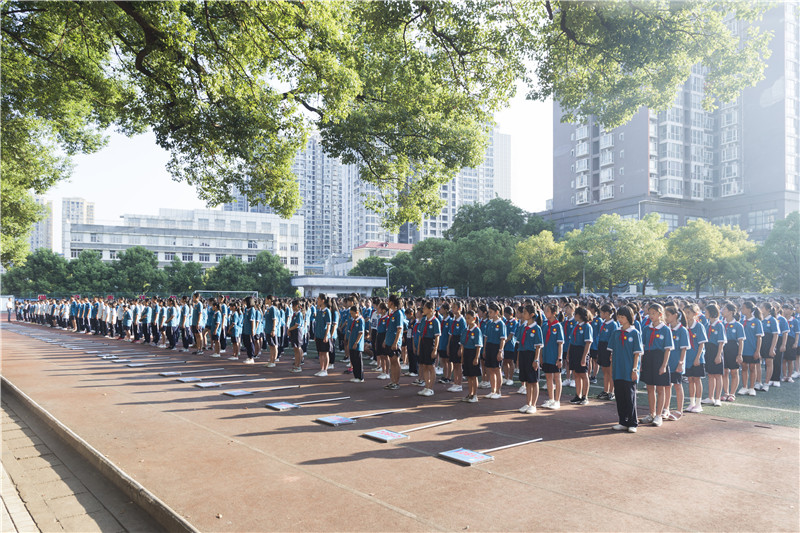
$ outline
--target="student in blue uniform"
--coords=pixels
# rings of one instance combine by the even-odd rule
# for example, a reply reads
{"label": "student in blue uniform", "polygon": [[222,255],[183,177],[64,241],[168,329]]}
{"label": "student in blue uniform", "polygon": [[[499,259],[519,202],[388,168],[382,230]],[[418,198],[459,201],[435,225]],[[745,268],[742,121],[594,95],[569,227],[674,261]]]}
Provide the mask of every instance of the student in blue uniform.
{"label": "student in blue uniform", "polygon": [[[200,299],[199,293],[194,293],[193,298],[193,303],[191,319],[191,329],[195,342],[194,346],[195,350],[193,354],[203,355],[204,341],[200,323],[203,311],[203,305]],[[249,307],[253,305],[250,303]]]}
{"label": "student in blue uniform", "polygon": [[278,347],[278,336],[280,320],[278,314],[278,310],[274,304],[274,297],[271,295],[267,295],[264,300],[266,307],[264,313],[264,341],[268,351],[268,360],[265,366],[268,368],[276,367],[276,363]]}
{"label": "student in blue uniform", "polygon": [[575,396],[570,400],[570,404],[581,405],[588,404],[589,377],[588,372],[590,361],[589,353],[593,342],[593,329],[591,324],[592,316],[590,311],[586,308],[581,306],[574,310],[576,322],[570,335],[568,356],[569,362],[569,368],[573,375],[576,391]]}
{"label": "student in blue uniform", "polygon": [[557,319],[558,308],[556,304],[545,304],[544,309],[545,317],[547,321],[546,327],[543,332],[544,337],[543,356],[543,363],[542,368],[545,372],[549,399],[542,404],[542,408],[553,409],[559,409],[562,386],[562,382],[560,377],[563,355],[564,335],[562,326]]}
{"label": "student in blue uniform", "polygon": [[254,364],[255,353],[254,350],[254,336],[256,329],[256,318],[253,299],[253,296],[247,296],[244,301],[245,305],[242,320],[242,342],[245,348],[247,357],[243,362],[246,364]]}
{"label": "student in blue uniform", "polygon": [[506,329],[507,336],[503,351],[503,376],[501,376],[502,385],[511,386],[514,384],[514,377],[517,355],[517,348],[516,333],[518,326],[518,322],[515,317],[513,308],[510,306],[505,306],[503,310],[503,319]]}
{"label": "student in blue uniform", "polygon": [[[798,339],[800,339],[800,323],[794,315],[794,306],[789,303],[784,303],[782,307],[782,312],[787,324],[786,341],[782,356],[782,365],[783,369],[782,376],[778,373],[778,381],[773,383],[779,387],[781,382],[794,382],[797,375],[794,368],[798,349]],[[775,375],[773,375],[773,380],[775,379]]]}
{"label": "student in blue uniform", "polygon": [[657,427],[663,423],[663,414],[667,407],[668,392],[670,385],[670,377],[668,364],[670,352],[673,348],[673,339],[668,327],[663,322],[663,308],[660,304],[654,303],[648,306],[649,324],[643,328],[642,337],[644,345],[644,353],[642,358],[641,373],[642,380],[646,385],[650,413],[643,419],[642,423],[651,424]]}
{"label": "student in blue uniform", "polygon": [[328,375],[327,371],[329,362],[329,355],[331,348],[332,315],[329,307],[330,301],[324,294],[320,294],[317,298],[317,310],[315,316],[315,329],[314,334],[316,347],[319,355],[320,371],[314,374],[315,376],[324,377]]}
{"label": "student in blue uniform", "polygon": [[703,411],[701,403],[703,398],[703,387],[701,379],[705,374],[705,347],[708,341],[706,328],[698,319],[700,312],[699,307],[693,303],[689,303],[684,307],[683,312],[687,323],[686,327],[688,335],[689,347],[686,352],[685,367],[685,374],[688,378],[689,406],[686,411],[693,413],[699,413]]}
{"label": "student in blue uniform", "polygon": [[460,302],[454,302],[452,306],[453,317],[448,327],[448,343],[447,347],[448,353],[448,358],[451,368],[451,375],[453,383],[447,390],[454,393],[462,392],[462,363],[460,345],[460,340],[463,332],[466,328],[466,321],[462,313],[462,306]]}
{"label": "student in blue uniform", "polygon": [[736,306],[730,302],[726,302],[722,308],[722,314],[724,319],[726,343],[723,350],[724,378],[723,383],[725,392],[724,393],[723,401],[735,401],[734,393],[739,385],[739,372],[743,359],[742,355],[745,336],[744,328],[738,320],[738,315]]}
{"label": "student in blue uniform", "polygon": [[123,307],[123,330],[124,340],[131,342],[131,329],[133,322],[133,316],[128,305],[126,303]]}
{"label": "student in blue uniform", "polygon": [[434,364],[441,336],[441,324],[434,311],[434,305],[432,301],[426,301],[423,307],[423,311],[424,317],[422,323],[422,331],[419,337],[416,347],[419,354],[420,370],[420,377],[425,383],[424,388],[417,393],[421,396],[434,396],[433,386],[435,379],[435,371]]}
{"label": "student in blue uniform", "polygon": [[485,327],[484,347],[484,368],[490,384],[491,392],[484,397],[488,399],[498,399],[502,397],[501,391],[502,379],[500,368],[503,356],[503,351],[507,336],[506,331],[505,324],[500,317],[500,307],[494,302],[488,305],[489,320]]}
{"label": "student in blue uniform", "polygon": [[761,311],[750,301],[746,301],[741,305],[741,310],[744,316],[744,320],[742,324],[745,335],[742,352],[743,365],[742,378],[742,388],[737,392],[740,395],[756,396],[755,384],[757,377],[757,367],[760,372],[760,355],[762,339],[764,335],[761,322]]}
{"label": "student in blue uniform", "polygon": [[350,306],[350,319],[348,325],[348,332],[346,336],[348,343],[348,350],[353,370],[353,377],[350,381],[356,383],[363,383],[365,379],[363,368],[363,353],[365,345],[366,325],[364,318],[360,313],[357,305]]}
{"label": "student in blue uniform", "polygon": [[302,347],[303,341],[302,337],[305,331],[305,315],[300,301],[296,299],[291,302],[293,312],[289,324],[288,331],[289,345],[293,348],[294,361],[293,366],[290,372],[294,373],[298,373],[302,372],[302,364],[303,352]]}
{"label": "student in blue uniform", "polygon": [[762,377],[760,365],[758,365],[758,370],[756,383],[754,388],[758,391],[768,392],[773,382],[773,374],[776,364],[779,369],[781,365],[781,356],[782,352],[779,349],[782,340],[781,319],[786,322],[780,314],[780,309],[776,304],[775,308],[770,302],[765,302],[760,303],[762,329],[764,333],[761,345],[760,355],[765,364],[764,372]]}
{"label": "student in blue uniform", "polygon": [[701,404],[721,406],[723,385],[724,364],[723,357],[726,341],[725,326],[720,319],[720,314],[719,309],[716,304],[708,304],[705,309],[706,316],[709,323],[707,335],[708,341],[706,346],[705,363],[705,370],[708,375],[708,397],[700,402]]}
{"label": "student in blue uniform", "polygon": [[573,372],[569,365],[569,358],[568,356],[570,348],[572,330],[573,330],[577,322],[574,316],[575,307],[570,301],[564,305],[563,310],[564,316],[562,322],[561,320],[564,336],[564,353],[567,355],[564,357],[562,373],[565,376],[562,382],[562,386],[566,386],[575,387],[576,385]]}
{"label": "student in blue uniform", "polygon": [[400,354],[400,345],[405,327],[405,316],[403,310],[403,299],[393,294],[388,298],[389,317],[384,344],[388,351],[390,366],[390,382],[385,388],[389,390],[395,390],[399,388],[400,373],[401,373],[399,358]]}
{"label": "student in blue uniform", "polygon": [[[666,409],[662,414],[663,420],[676,421],[683,413],[683,407],[685,402],[683,386],[683,376],[686,365],[687,351],[690,347],[689,332],[681,323],[679,310],[671,305],[665,309],[666,322],[670,329],[673,341],[673,348],[670,352],[668,367],[669,365],[671,387],[668,388]],[[670,411],[670,404],[673,389],[676,397],[677,416]]]}
{"label": "student in blue uniform", "polygon": [[437,351],[439,365],[442,369],[442,375],[438,382],[444,384],[449,384],[453,382],[452,365],[449,359],[448,344],[449,346],[450,326],[453,320],[450,314],[450,304],[444,301],[439,308],[439,317],[441,329],[441,333]]}
{"label": "student in blue uniform", "polygon": [[633,311],[628,306],[623,306],[615,313],[621,328],[609,337],[608,349],[611,353],[612,373],[618,416],[618,423],[611,427],[615,430],[633,433],[637,431],[638,423],[636,403],[636,390],[639,377],[639,363],[644,352],[641,335],[633,325],[634,317]]}
{"label": "student in blue uniform", "polygon": [[615,400],[614,387],[611,364],[611,353],[608,349],[608,345],[612,336],[616,333],[619,327],[615,319],[615,309],[613,305],[607,303],[600,306],[600,315],[601,323],[598,329],[597,348],[597,363],[603,374],[603,391],[597,395],[597,399],[606,400]]}
{"label": "student in blue uniform", "polygon": [[535,320],[536,310],[533,305],[529,304],[523,308],[522,317],[524,325],[518,324],[515,334],[519,333],[517,346],[519,377],[526,389],[526,403],[518,410],[522,413],[532,414],[536,412],[536,405],[538,401],[539,385],[538,385],[541,362],[541,354],[543,345],[542,330]]}
{"label": "student in blue uniform", "polygon": [[600,308],[596,302],[594,301],[589,303],[589,309],[593,317],[591,323],[593,340],[589,354],[591,365],[589,369],[589,380],[590,384],[597,384],[597,376],[600,371],[600,367],[598,362],[599,344],[599,333],[603,320],[600,315]]}
{"label": "student in blue uniform", "polygon": [[471,309],[466,311],[465,316],[466,327],[463,329],[460,340],[460,358],[462,362],[463,374],[467,379],[468,387],[468,395],[461,400],[470,403],[477,403],[478,381],[481,375],[480,361],[483,342],[483,336],[480,328],[476,323],[476,319],[475,312]]}

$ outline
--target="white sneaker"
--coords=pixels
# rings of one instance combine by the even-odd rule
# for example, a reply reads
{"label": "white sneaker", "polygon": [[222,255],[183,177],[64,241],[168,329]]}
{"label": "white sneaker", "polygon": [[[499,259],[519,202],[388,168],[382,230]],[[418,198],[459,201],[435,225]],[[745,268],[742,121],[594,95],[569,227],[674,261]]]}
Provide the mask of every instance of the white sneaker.
{"label": "white sneaker", "polygon": [[749,389],[742,387],[738,392],[737,394],[741,395],[745,395],[748,394],[749,390]]}
{"label": "white sneaker", "polygon": [[761,391],[763,390],[763,386],[760,382],[756,382],[753,388],[753,389],[757,391]]}
{"label": "white sneaker", "polygon": [[523,384],[517,391],[518,394],[527,394],[527,388],[525,384]]}
{"label": "white sneaker", "polygon": [[409,369],[409,365],[405,364],[403,364],[400,366],[401,370],[407,370]]}
{"label": "white sneaker", "polygon": [[385,373],[382,373],[377,376],[377,379],[381,380],[385,380],[390,379],[390,375]]}
{"label": "white sneaker", "polygon": [[527,404],[524,404],[519,410],[520,413],[527,413],[529,408],[532,407]]}
{"label": "white sneaker", "polygon": [[364,381],[363,379],[353,378],[352,377],[349,381],[353,383],[363,383]]}
{"label": "white sneaker", "polygon": [[513,386],[514,382],[514,381],[509,379],[504,382],[504,384],[507,386]]}
{"label": "white sneaker", "polygon": [[569,385],[570,381],[569,379],[565,379],[563,380],[562,381],[562,387],[570,386]]}
{"label": "white sneaker", "polygon": [[549,408],[555,410],[560,409],[560,401],[554,401],[550,406]]}
{"label": "white sneaker", "polygon": [[714,400],[710,398],[706,398],[701,400],[701,404],[704,404],[709,405],[714,404]]}
{"label": "white sneaker", "polygon": [[752,388],[748,390],[746,394],[749,396],[756,396],[756,392],[754,388]]}
{"label": "white sneaker", "polygon": [[714,400],[713,403],[713,405],[717,407],[722,406],[722,404],[721,400]]}
{"label": "white sneaker", "polygon": [[790,377],[794,379],[800,377],[800,371],[794,371]]}
{"label": "white sneaker", "polygon": [[491,384],[488,382],[484,381],[479,383],[479,388],[482,389],[487,389],[491,387]]}
{"label": "white sneaker", "polygon": [[221,356],[219,354],[213,353],[208,355],[211,357],[214,358],[220,358]]}
{"label": "white sneaker", "polygon": [[443,375],[443,369],[440,367],[436,367],[435,370],[435,375]]}
{"label": "white sneaker", "polygon": [[574,388],[576,386],[575,381],[576,380],[572,379],[570,380],[569,381],[569,386]]}
{"label": "white sneaker", "polygon": [[626,426],[619,424],[614,424],[611,429],[617,431],[624,431],[628,429]]}
{"label": "white sneaker", "polygon": [[418,395],[427,397],[432,396],[434,395],[434,391],[432,389],[424,388],[418,392]]}
{"label": "white sneaker", "polygon": [[254,358],[248,358],[243,361],[244,364],[253,364],[255,363]]}
{"label": "white sneaker", "polygon": [[778,388],[781,386],[779,381],[774,381],[773,383],[772,381],[772,386]]}
{"label": "white sneaker", "polygon": [[265,364],[265,367],[270,368],[272,368],[276,366],[276,364],[271,362],[269,362]]}
{"label": "white sneaker", "polygon": [[462,392],[462,386],[460,385],[452,385],[451,387],[446,390],[449,392]]}
{"label": "white sneaker", "polygon": [[632,433],[636,433],[637,431],[637,427],[628,427],[627,430],[627,432]]}
{"label": "white sneaker", "polygon": [[657,427],[661,426],[663,422],[662,415],[661,417],[660,415],[653,418],[652,425],[656,426]]}
{"label": "white sneaker", "polygon": [[527,414],[535,414],[537,410],[536,408],[537,407],[532,405],[528,407]]}
{"label": "white sneaker", "polygon": [[491,399],[498,399],[502,398],[502,394],[500,393],[493,393]]}
{"label": "white sneaker", "polygon": [[326,377],[328,376],[328,372],[326,371],[320,371],[316,373],[315,372],[314,376],[321,377]]}
{"label": "white sneaker", "polygon": [[472,395],[474,396],[469,396],[466,400],[467,403],[477,403],[478,401],[478,400],[477,396]]}
{"label": "white sneaker", "polygon": [[300,373],[302,372],[302,368],[298,367],[294,367],[289,371],[292,373]]}
{"label": "white sneaker", "polygon": [[689,412],[695,413],[699,413],[703,412],[703,410],[702,406],[698,404],[698,405],[693,406],[693,408],[689,409]]}
{"label": "white sneaker", "polygon": [[489,393],[483,396],[486,399],[493,399],[493,397],[494,393],[490,393],[492,392]]}
{"label": "white sneaker", "polygon": [[548,399],[549,400],[545,400],[541,405],[542,409],[543,408],[549,409],[553,403],[552,400]]}
{"label": "white sneaker", "polygon": [[762,384],[761,389],[761,391],[766,392],[768,393],[771,382],[769,382],[765,384]]}

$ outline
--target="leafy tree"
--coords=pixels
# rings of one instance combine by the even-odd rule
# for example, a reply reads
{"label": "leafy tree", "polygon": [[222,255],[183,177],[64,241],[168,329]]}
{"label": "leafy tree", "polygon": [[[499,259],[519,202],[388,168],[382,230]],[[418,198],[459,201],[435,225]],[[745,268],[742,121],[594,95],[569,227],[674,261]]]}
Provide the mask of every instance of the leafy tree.
{"label": "leafy tree", "polygon": [[424,293],[423,288],[418,284],[417,265],[411,253],[405,252],[401,252],[394,256],[390,261],[395,268],[391,270],[390,280],[392,291],[408,295],[416,295]]}
{"label": "leafy tree", "polygon": [[63,294],[68,292],[72,289],[64,285],[67,279],[67,260],[47,248],[41,248],[28,255],[24,264],[12,268],[0,277],[4,293],[19,295],[31,296],[37,294]]}
{"label": "leafy tree", "polygon": [[[436,191],[464,167],[476,167],[484,153],[493,113],[508,103],[520,80],[528,86],[530,98],[559,100],[567,121],[594,114],[608,127],[620,125],[642,106],[665,110],[697,62],[707,66],[706,105],[735,98],[740,89],[761,79],[767,38],[754,29],[744,43],[723,24],[729,14],[751,21],[768,7],[762,3],[686,2],[601,2],[469,0],[465,1],[365,2],[356,1],[172,2],[5,2],[0,6],[2,79],[2,261],[19,261],[24,254],[23,237],[38,214],[26,197],[31,189],[41,192],[69,174],[69,155],[97,150],[104,140],[100,133],[112,125],[128,135],[152,128],[158,144],[172,154],[168,168],[175,179],[197,186],[198,196],[212,204],[229,201],[234,187],[287,216],[300,206],[298,188],[290,167],[312,128],[319,130],[326,152],[360,166],[362,179],[378,188],[380,200],[369,204],[382,213],[388,229],[438,213],[442,204]],[[535,62],[535,73],[527,72],[530,59]]]}
{"label": "leafy tree", "polygon": [[726,253],[723,247],[721,231],[717,227],[704,220],[694,220],[672,232],[667,240],[666,253],[660,261],[661,278],[681,283],[685,286],[694,289],[697,298],[702,287],[711,282],[717,274],[720,260]]}
{"label": "leafy tree", "polygon": [[463,205],[455,215],[452,226],[445,232],[446,239],[455,240],[466,236],[474,231],[478,231],[487,228],[493,228],[500,232],[504,232],[514,235],[520,235],[526,224],[526,214],[524,210],[512,204],[510,200],[495,198],[484,204]]}
{"label": "leafy tree", "polygon": [[166,281],[166,275],[163,270],[159,270],[156,254],[141,246],[135,246],[118,253],[116,261],[112,263],[114,270],[112,284],[116,292],[125,292],[137,294],[153,294],[163,291]]}
{"label": "leafy tree", "polygon": [[745,231],[727,226],[716,226],[722,238],[722,246],[721,255],[718,260],[717,270],[711,282],[723,289],[723,295],[727,296],[728,290],[732,288],[744,289],[752,287],[760,277],[756,274],[754,253],[757,247],[753,242],[748,240],[748,236]]}
{"label": "leafy tree", "polygon": [[564,281],[568,262],[565,257],[565,243],[555,241],[551,231],[543,231],[517,243],[512,260],[512,269],[509,275],[509,282],[515,289],[517,293],[544,295]]}
{"label": "leafy tree", "polygon": [[357,276],[386,277],[386,268],[388,267],[383,264],[389,261],[385,258],[375,256],[372,256],[359,260],[358,263],[348,272],[348,276]]}
{"label": "leafy tree", "polygon": [[227,256],[219,260],[217,266],[211,268],[206,271],[206,290],[249,291],[255,290],[256,284],[249,272],[247,264],[240,259],[231,256]]}
{"label": "leafy tree", "polygon": [[166,287],[167,291],[174,295],[190,294],[196,291],[204,288],[203,276],[204,276],[202,265],[196,262],[191,262],[183,263],[179,257],[175,256],[171,263],[163,268],[166,278]]}
{"label": "leafy tree", "polygon": [[521,236],[526,237],[539,234],[544,231],[548,231],[555,234],[555,222],[547,220],[536,214],[530,213],[532,214],[528,214],[526,222],[522,229]]}
{"label": "leafy tree", "polygon": [[103,295],[109,291],[114,270],[109,264],[103,262],[99,252],[91,250],[83,250],[78,257],[70,261],[67,265],[67,276],[65,284],[71,292],[87,295]]}
{"label": "leafy tree", "polygon": [[515,237],[507,233],[502,233],[493,228],[488,228],[472,233],[455,241],[452,246],[448,248],[444,257],[444,265],[445,279],[451,287],[459,287],[471,296],[507,295],[511,292],[507,281],[512,268],[511,260],[517,242]]}
{"label": "leafy tree", "polygon": [[414,245],[411,252],[411,258],[414,264],[418,283],[423,290],[429,288],[438,287],[442,287],[446,285],[445,276],[445,263],[448,252],[453,246],[453,242],[445,239],[432,238],[428,238]]}
{"label": "leafy tree", "polygon": [[798,248],[800,243],[800,212],[794,211],[788,215],[785,219],[775,222],[774,226],[758,254],[760,270],[778,287],[785,293],[796,294],[800,293],[800,252]]}
{"label": "leafy tree", "polygon": [[[667,225],[658,221],[658,215],[650,214],[641,221],[625,219],[616,214],[600,216],[593,225],[584,227],[583,230],[574,230],[566,235],[566,251],[571,264],[571,271],[575,273],[575,282],[582,276],[584,261],[587,282],[589,286],[595,285],[607,288],[610,296],[613,292],[614,286],[634,280],[643,280],[654,272],[654,268],[663,249],[660,239],[666,233]],[[583,256],[582,250],[588,252]]]}
{"label": "leafy tree", "polygon": [[290,271],[283,265],[279,257],[267,251],[262,251],[256,257],[254,261],[247,263],[247,270],[249,277],[254,282],[254,288],[264,295],[270,294],[281,296],[293,295],[295,291],[290,282],[292,276]]}

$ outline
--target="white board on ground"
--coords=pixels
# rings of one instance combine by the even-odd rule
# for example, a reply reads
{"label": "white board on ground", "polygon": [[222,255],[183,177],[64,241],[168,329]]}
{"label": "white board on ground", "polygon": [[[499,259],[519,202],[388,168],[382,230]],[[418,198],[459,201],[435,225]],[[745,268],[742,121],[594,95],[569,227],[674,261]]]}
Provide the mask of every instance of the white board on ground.
{"label": "white board on ground", "polygon": [[315,420],[316,422],[336,427],[346,425],[354,424],[358,419],[362,418],[394,413],[409,410],[404,408],[404,409],[391,410],[349,417],[345,417],[337,415],[322,417]]}
{"label": "white board on ground", "polygon": [[203,369],[184,371],[172,371],[162,372],[158,375],[165,377],[169,377],[180,376],[186,374],[202,373],[214,371],[224,370],[224,368],[221,367],[217,368]]}
{"label": "white board on ground", "polygon": [[324,399],[309,401],[293,403],[289,402],[278,402],[266,404],[265,407],[273,410],[280,411],[285,411],[299,408],[300,406],[313,404],[331,402],[341,400],[345,400],[350,399],[349,395],[348,397],[341,397]]}
{"label": "white board on ground", "polygon": [[387,429],[382,429],[365,433],[361,436],[384,443],[392,442],[409,438],[408,433],[449,424],[457,421],[457,418],[445,421],[439,422],[405,430],[404,432],[397,432]]}
{"label": "white board on ground", "polygon": [[542,437],[535,439],[494,448],[478,451],[462,448],[441,452],[437,455],[442,458],[455,462],[462,465],[469,466],[493,461],[494,457],[488,453],[541,441]]}
{"label": "white board on ground", "polygon": [[260,389],[248,390],[238,390],[226,391],[221,394],[234,397],[254,395],[256,393],[295,388],[299,388],[301,385],[292,385],[288,386],[283,386]]}

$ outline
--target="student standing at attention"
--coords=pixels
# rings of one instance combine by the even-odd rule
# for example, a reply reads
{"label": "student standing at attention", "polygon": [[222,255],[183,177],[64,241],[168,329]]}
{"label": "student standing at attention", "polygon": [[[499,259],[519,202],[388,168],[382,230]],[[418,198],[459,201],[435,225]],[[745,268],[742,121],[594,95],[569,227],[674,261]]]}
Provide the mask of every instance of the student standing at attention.
{"label": "student standing at attention", "polygon": [[331,340],[332,316],[329,307],[330,301],[324,294],[320,294],[317,299],[317,310],[315,318],[315,343],[319,355],[320,371],[314,374],[316,377],[324,377],[328,375],[327,371],[329,360],[329,356]]}
{"label": "student standing at attention", "polygon": [[588,401],[589,380],[588,369],[590,362],[590,350],[593,343],[593,329],[591,323],[592,317],[590,311],[584,307],[578,307],[574,313],[577,320],[570,335],[568,356],[569,360],[569,369],[573,374],[576,391],[575,397],[570,400],[570,404],[587,405]]}
{"label": "student standing at attention", "polygon": [[633,325],[634,316],[632,310],[626,306],[622,306],[616,313],[621,329],[609,338],[608,349],[611,353],[611,368],[618,414],[618,423],[611,427],[615,430],[636,433],[638,425],[636,402],[636,389],[639,378],[639,365],[640,359],[644,352],[640,333]]}
{"label": "student standing at attention", "polygon": [[542,408],[553,409],[559,409],[562,386],[562,382],[560,377],[564,339],[563,329],[557,318],[558,308],[556,304],[546,304],[544,308],[547,326],[544,332],[543,363],[542,367],[545,373],[549,399],[542,404]]}
{"label": "student standing at attention", "polygon": [[672,391],[674,389],[676,397],[676,404],[678,413],[682,415],[684,406],[683,375],[686,363],[687,351],[690,346],[688,330],[680,323],[680,316],[677,308],[670,306],[665,309],[665,313],[667,325],[670,327],[673,341],[673,348],[670,353],[669,362],[670,379],[671,387],[668,388],[666,408],[662,415],[663,419],[673,421],[679,418],[670,412],[670,406]]}
{"label": "student standing at attention", "polygon": [[480,355],[483,344],[483,336],[481,330],[476,324],[475,312],[471,309],[466,311],[465,316],[466,326],[462,332],[460,343],[460,357],[462,362],[463,372],[468,382],[468,395],[461,400],[470,403],[478,403],[477,392],[481,374],[480,359]]}
{"label": "student standing at attention", "polygon": [[363,361],[362,357],[365,343],[365,336],[366,330],[364,317],[360,315],[357,304],[350,307],[350,315],[351,319],[349,323],[347,339],[349,344],[348,349],[353,370],[353,377],[350,381],[356,383],[364,383]]}
{"label": "student standing at attention", "polygon": [[738,392],[739,395],[743,395],[756,396],[755,384],[757,379],[757,372],[760,372],[760,354],[763,335],[760,310],[750,301],[745,301],[742,306],[741,309],[745,319],[742,325],[744,330],[745,337],[742,350],[743,369],[742,376],[742,387]]}
{"label": "student standing at attention", "polygon": [[419,354],[420,370],[420,378],[424,380],[425,384],[424,388],[417,393],[421,396],[434,396],[433,386],[435,379],[435,370],[434,365],[440,339],[441,331],[441,325],[433,310],[434,304],[430,301],[426,301],[423,307],[424,319],[422,325],[422,331],[416,348]]}
{"label": "student standing at attention", "polygon": [[739,385],[739,374],[740,366],[743,361],[743,349],[745,337],[744,329],[742,325],[738,320],[738,316],[736,306],[730,302],[726,302],[722,309],[722,313],[725,320],[725,332],[726,342],[723,353],[724,373],[724,378],[723,383],[725,390],[724,401],[735,401],[734,393]]}
{"label": "student standing at attention", "polygon": [[642,380],[647,386],[647,393],[650,413],[643,419],[643,423],[651,423],[655,426],[661,426],[663,421],[662,414],[667,407],[667,396],[670,385],[670,377],[668,365],[670,351],[673,347],[672,335],[667,326],[662,322],[663,314],[663,308],[660,304],[652,303],[648,308],[649,324],[643,328],[642,336],[645,348],[642,360],[641,374]]}
{"label": "student standing at attention", "polygon": [[488,375],[491,391],[485,398],[490,399],[498,399],[502,397],[501,391],[502,381],[500,366],[502,362],[503,350],[506,340],[506,329],[505,324],[500,318],[500,308],[495,302],[488,305],[488,311],[490,319],[486,327],[484,357],[484,363],[485,371]]}
{"label": "student standing at attention", "polygon": [[516,326],[522,331],[519,335],[518,358],[519,377],[526,389],[526,403],[518,410],[522,413],[532,414],[536,412],[536,406],[538,399],[539,387],[538,383],[541,360],[541,353],[543,345],[542,332],[540,327],[535,320],[536,309],[533,305],[529,304],[523,308],[522,317],[525,325],[520,324]]}

